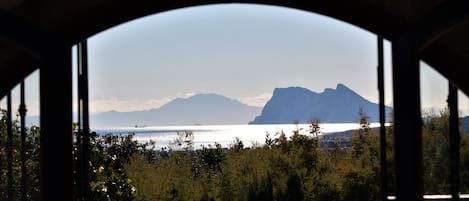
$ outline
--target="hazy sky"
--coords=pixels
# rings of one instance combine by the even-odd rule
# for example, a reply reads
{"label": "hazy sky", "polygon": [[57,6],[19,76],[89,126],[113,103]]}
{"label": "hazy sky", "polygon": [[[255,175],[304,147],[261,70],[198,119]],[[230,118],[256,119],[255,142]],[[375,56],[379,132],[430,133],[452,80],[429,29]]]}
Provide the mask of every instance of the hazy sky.
{"label": "hazy sky", "polygon": [[[334,88],[338,82],[348,86],[364,97],[376,102],[378,95],[376,84],[376,35],[352,25],[321,15],[288,8],[248,4],[224,4],[219,5],[193,7],[156,14],[128,22],[93,36],[88,40],[89,58],[90,103],[92,112],[113,110],[126,111],[156,108],[177,97],[187,97],[196,93],[215,93],[239,100],[249,105],[263,106],[276,87],[301,86],[320,93],[326,88]],[[422,63],[422,104],[424,108],[444,106],[447,92],[447,82],[426,65]],[[389,43],[385,43],[385,52],[387,97],[386,104],[391,105],[390,52]],[[467,99],[463,97],[460,105],[461,109],[469,109]],[[27,93],[32,97],[37,93],[37,89],[31,86]],[[37,72],[26,80],[31,83],[37,82]],[[37,100],[31,100],[30,105],[37,105]],[[29,114],[37,113],[32,106]]]}
{"label": "hazy sky", "polygon": [[100,109],[112,105],[124,105],[128,103],[140,103],[132,106],[136,109],[144,107],[154,107],[175,97],[184,96],[196,93],[216,93],[240,100],[247,104],[262,106],[270,97],[274,87],[302,86],[315,91],[323,91],[325,87],[334,88],[339,81],[358,91],[364,96],[372,98],[377,96],[376,85],[376,39],[374,35],[355,27],[333,19],[302,11],[278,7],[253,5],[230,4],[222,5],[195,7],[162,13],[130,22],[89,38],[90,80],[91,86],[90,96],[102,103]]}

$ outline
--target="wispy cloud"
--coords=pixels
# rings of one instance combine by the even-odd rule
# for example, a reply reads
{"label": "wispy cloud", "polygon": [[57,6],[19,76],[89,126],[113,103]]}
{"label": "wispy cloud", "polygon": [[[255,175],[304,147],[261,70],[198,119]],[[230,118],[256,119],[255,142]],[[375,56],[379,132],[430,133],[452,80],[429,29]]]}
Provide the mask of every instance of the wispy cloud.
{"label": "wispy cloud", "polygon": [[263,93],[261,94],[256,96],[244,97],[239,98],[240,101],[250,106],[254,106],[261,107],[265,106],[266,102],[272,97],[272,94],[270,93]]}
{"label": "wispy cloud", "polygon": [[126,100],[122,100],[115,98],[104,99],[90,100],[90,112],[102,112],[114,110],[123,112],[128,111],[134,111],[145,110],[149,109],[158,108],[172,100],[170,97],[166,97],[159,99],[152,99],[144,100],[136,99]]}
{"label": "wispy cloud", "polygon": [[369,101],[374,103],[378,103],[379,101],[378,97],[374,96],[364,95],[363,97]]}
{"label": "wispy cloud", "polygon": [[[124,100],[113,97],[114,98],[102,99],[96,99],[90,101],[90,112],[102,112],[114,110],[124,112],[129,111],[133,111],[146,110],[151,109],[158,108],[177,98],[187,98],[192,96],[197,93],[191,92],[179,92],[173,97],[167,97],[156,99],[145,99],[147,100],[136,99]],[[270,93],[265,93],[255,96],[247,97],[243,97],[239,98],[240,101],[248,105],[253,106],[263,107],[267,101],[271,98],[272,94]]]}
{"label": "wispy cloud", "polygon": [[178,92],[176,96],[176,98],[186,98],[196,95],[196,93],[194,92]]}
{"label": "wispy cloud", "polygon": [[151,99],[146,99],[144,100],[140,99],[136,99],[124,100],[113,97],[114,98],[102,99],[96,99],[90,101],[90,112],[102,112],[109,111],[113,110],[122,112],[131,111],[138,111],[158,108],[168,103],[176,98],[187,98],[197,94],[192,92],[179,92],[173,97],[167,97]]}

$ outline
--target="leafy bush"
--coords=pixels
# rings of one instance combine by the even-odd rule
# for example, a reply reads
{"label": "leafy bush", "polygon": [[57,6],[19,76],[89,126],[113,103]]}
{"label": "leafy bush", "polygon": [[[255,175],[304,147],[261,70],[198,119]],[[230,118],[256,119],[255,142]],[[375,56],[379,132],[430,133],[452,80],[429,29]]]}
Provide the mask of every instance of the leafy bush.
{"label": "leafy bush", "polygon": [[[366,114],[359,113],[360,128],[351,134],[351,146],[343,146],[338,143],[324,148],[319,142],[319,121],[312,121],[308,132],[297,128],[288,139],[283,131],[276,134],[274,139],[267,132],[264,146],[246,149],[242,141],[237,139],[230,148],[223,148],[218,144],[193,150],[193,133],[189,131],[181,132],[173,145],[179,149],[155,151],[154,143],[139,143],[133,139],[134,135],[91,134],[90,144],[91,190],[93,200],[224,200],[276,200],[280,201],[297,200],[378,200],[380,191],[379,138],[375,130],[370,128]],[[424,181],[426,193],[447,193],[449,181],[448,174],[448,115],[446,110],[438,114],[428,116],[424,121],[423,130]],[[27,151],[26,159],[28,170],[27,190],[28,200],[39,200],[39,141],[40,129],[34,125],[27,129],[26,143]],[[5,111],[1,111],[3,115],[0,122],[0,200],[5,200],[7,195],[6,132],[6,120]],[[469,192],[469,186],[469,169],[469,134],[462,134],[460,151],[461,155],[461,192]],[[395,175],[393,166],[392,127],[389,127],[387,137],[388,174],[390,179],[387,187],[392,194],[394,187],[393,176]],[[15,199],[20,197],[19,183],[21,178],[20,163],[13,162],[14,176],[13,191]],[[19,129],[15,120],[13,126],[13,135],[15,142],[19,141]],[[19,143],[14,143],[14,161],[20,159]],[[76,153],[79,145],[74,144]]]}

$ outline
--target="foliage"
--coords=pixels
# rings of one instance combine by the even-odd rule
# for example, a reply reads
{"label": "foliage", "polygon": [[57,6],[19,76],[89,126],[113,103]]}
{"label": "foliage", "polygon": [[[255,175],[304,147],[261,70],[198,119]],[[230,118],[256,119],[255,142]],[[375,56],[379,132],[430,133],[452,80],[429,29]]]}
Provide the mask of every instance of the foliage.
{"label": "foliage", "polygon": [[[26,196],[25,200],[39,200],[39,177],[40,167],[38,159],[39,157],[39,137],[40,129],[36,126],[32,126],[26,130],[25,146],[26,150],[25,160],[26,164]],[[0,109],[1,118],[0,119],[0,200],[7,200],[8,182],[7,176],[8,172],[7,153],[7,144],[8,140],[7,129],[7,123],[8,119],[6,110]],[[13,200],[19,200],[21,197],[20,181],[21,183],[21,143],[20,130],[17,120],[12,120],[12,135],[13,145],[12,149],[13,159],[12,167],[13,173]]]}
{"label": "foliage", "polygon": [[132,184],[132,180],[128,178],[124,170],[123,165],[129,161],[131,156],[137,152],[144,153],[145,145],[140,145],[135,141],[132,140],[132,134],[123,136],[118,136],[110,134],[99,136],[95,133],[92,133],[90,137],[91,139],[90,146],[91,182],[91,194],[92,200],[133,200],[135,196],[135,189]]}
{"label": "foliage", "polygon": [[[375,129],[370,128],[368,117],[360,109],[358,121],[361,127],[353,132],[350,138],[351,146],[335,143],[331,146],[322,146],[320,142],[320,120],[311,121],[309,129],[296,128],[289,138],[283,131],[272,135],[266,132],[265,145],[253,148],[246,148],[241,140],[236,138],[230,148],[222,148],[219,144],[193,149],[193,133],[189,131],[180,132],[172,145],[174,150],[156,150],[153,143],[139,143],[133,139],[134,135],[98,135],[92,132],[90,141],[91,161],[91,190],[93,200],[223,200],[276,200],[280,201],[301,200],[378,200],[380,189],[379,137]],[[424,119],[422,128],[423,140],[424,182],[425,194],[448,193],[449,186],[448,159],[448,112],[444,110],[437,114],[431,113]],[[33,126],[27,129],[28,200],[39,200],[39,141],[39,127]],[[3,110],[0,125],[0,200],[6,200],[6,118]],[[469,134],[462,134],[460,154],[461,172],[461,192],[469,192],[469,165]],[[387,128],[388,191],[394,192],[394,159],[392,143],[392,127]],[[20,166],[16,161],[13,168],[14,174],[14,196],[19,199]],[[19,140],[19,129],[15,120],[13,126],[14,141]],[[19,143],[14,143],[14,160],[20,159]]]}
{"label": "foliage", "polygon": [[[138,191],[137,198],[144,200],[330,200],[379,200],[380,186],[379,137],[375,129],[370,128],[368,117],[360,109],[358,122],[361,128],[351,134],[352,147],[342,147],[338,144],[332,147],[321,147],[315,132],[320,131],[319,122],[312,121],[308,132],[297,128],[291,137],[287,138],[283,130],[273,135],[266,133],[265,146],[252,149],[245,149],[240,140],[236,140],[232,147],[224,150],[217,145],[187,152],[176,151],[168,153],[167,158],[160,157],[157,163],[147,163],[145,159],[139,156],[132,157],[131,161],[125,167],[129,177],[133,178]],[[443,112],[425,119],[423,127],[423,140],[425,192],[430,194],[444,193],[448,187],[447,150],[447,136],[448,120],[447,111]],[[389,180],[387,188],[392,195],[394,191],[394,159],[392,141],[392,127],[388,127],[386,136],[387,150],[388,176]],[[469,135],[462,133],[461,148],[461,167],[469,167]],[[461,169],[461,181],[469,181],[469,170]],[[462,182],[461,190],[466,193],[469,189],[467,182]]]}
{"label": "foliage", "polygon": [[193,144],[194,136],[192,131],[188,130],[183,130],[185,131],[177,131],[177,135],[173,142],[172,141],[172,146],[176,149],[181,149],[181,148],[186,151],[188,150],[192,150],[193,148]]}
{"label": "foliage", "polygon": [[[132,139],[133,135],[118,136],[109,134],[100,136],[92,132],[90,145],[91,167],[91,191],[93,200],[134,200],[136,194],[131,179],[127,177],[123,168],[125,163],[129,162],[131,156],[138,153],[147,157],[147,162],[152,162],[154,152],[151,143],[141,144]],[[26,153],[25,157],[26,163],[26,196],[25,200],[39,200],[40,182],[39,142],[40,130],[38,126],[32,126],[26,129],[26,137],[25,141]],[[8,119],[5,110],[0,110],[0,200],[7,200],[8,184],[7,176],[8,172],[7,155],[7,123]],[[13,200],[20,200],[21,196],[20,181],[21,183],[21,155],[20,130],[17,119],[12,121],[13,147],[12,146],[13,159],[12,167],[13,173]],[[74,148],[76,155],[78,146],[75,141]]]}
{"label": "foliage", "polygon": [[[424,189],[425,193],[450,194],[449,165],[449,111],[445,109],[437,113],[433,111],[427,111],[425,115],[426,117],[423,122],[422,132],[423,134],[423,147]],[[469,136],[466,132],[461,134],[460,151],[460,170],[461,192],[469,192],[469,168]]]}
{"label": "foliage", "polygon": [[379,173],[377,166],[375,145],[369,146],[364,144],[374,141],[375,136],[368,127],[357,131],[364,135],[365,139],[360,146],[366,147],[354,158],[351,149],[326,149],[320,147],[318,136],[320,129],[318,120],[312,121],[308,131],[298,128],[293,131],[293,135],[287,138],[283,131],[276,134],[277,138],[271,138],[269,133],[266,134],[266,144],[262,147],[247,150],[238,138],[230,148],[224,149],[218,144],[192,151],[173,151],[168,153],[167,158],[160,156],[156,163],[147,163],[144,157],[137,155],[131,158],[130,163],[126,164],[125,168],[129,176],[135,183],[138,199],[147,200],[374,200],[378,199],[379,185],[377,180]]}

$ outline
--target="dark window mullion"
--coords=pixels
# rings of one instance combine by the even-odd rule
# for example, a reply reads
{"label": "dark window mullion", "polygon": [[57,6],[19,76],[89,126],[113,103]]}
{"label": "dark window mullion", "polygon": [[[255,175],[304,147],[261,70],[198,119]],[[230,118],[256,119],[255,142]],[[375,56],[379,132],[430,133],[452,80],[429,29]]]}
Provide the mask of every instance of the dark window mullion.
{"label": "dark window mullion", "polygon": [[21,139],[21,201],[25,201],[27,197],[26,190],[27,175],[26,164],[26,135],[25,120],[27,109],[26,110],[25,97],[25,88],[24,79],[20,84],[20,103],[18,111],[20,115],[20,119]]}
{"label": "dark window mullion", "polygon": [[8,92],[7,97],[7,179],[8,177],[7,184],[8,185],[7,192],[8,200],[12,201],[13,200],[13,167],[12,169],[13,161],[13,141],[12,120],[12,107],[11,92]]}
{"label": "dark window mullion", "polygon": [[78,51],[78,98],[79,112],[78,110],[80,132],[82,140],[81,153],[82,186],[83,194],[85,201],[91,200],[90,185],[90,173],[91,169],[89,165],[90,157],[89,136],[90,132],[89,125],[89,113],[88,82],[87,41],[85,40],[78,44],[77,53]]}
{"label": "dark window mullion", "polygon": [[378,65],[377,69],[378,75],[378,80],[379,102],[379,110],[380,132],[380,155],[381,177],[381,200],[387,200],[387,193],[388,195],[387,186],[387,167],[386,144],[385,115],[384,95],[385,93],[384,84],[384,58],[383,41],[384,39],[380,36],[377,37],[378,53]]}
{"label": "dark window mullion", "polygon": [[450,154],[449,158],[450,160],[450,189],[452,200],[453,201],[459,200],[460,182],[459,178],[460,154],[459,147],[460,149],[460,139],[459,124],[458,107],[458,103],[457,88],[449,81],[448,94],[448,98],[447,103],[448,101],[449,115],[449,142]]}

